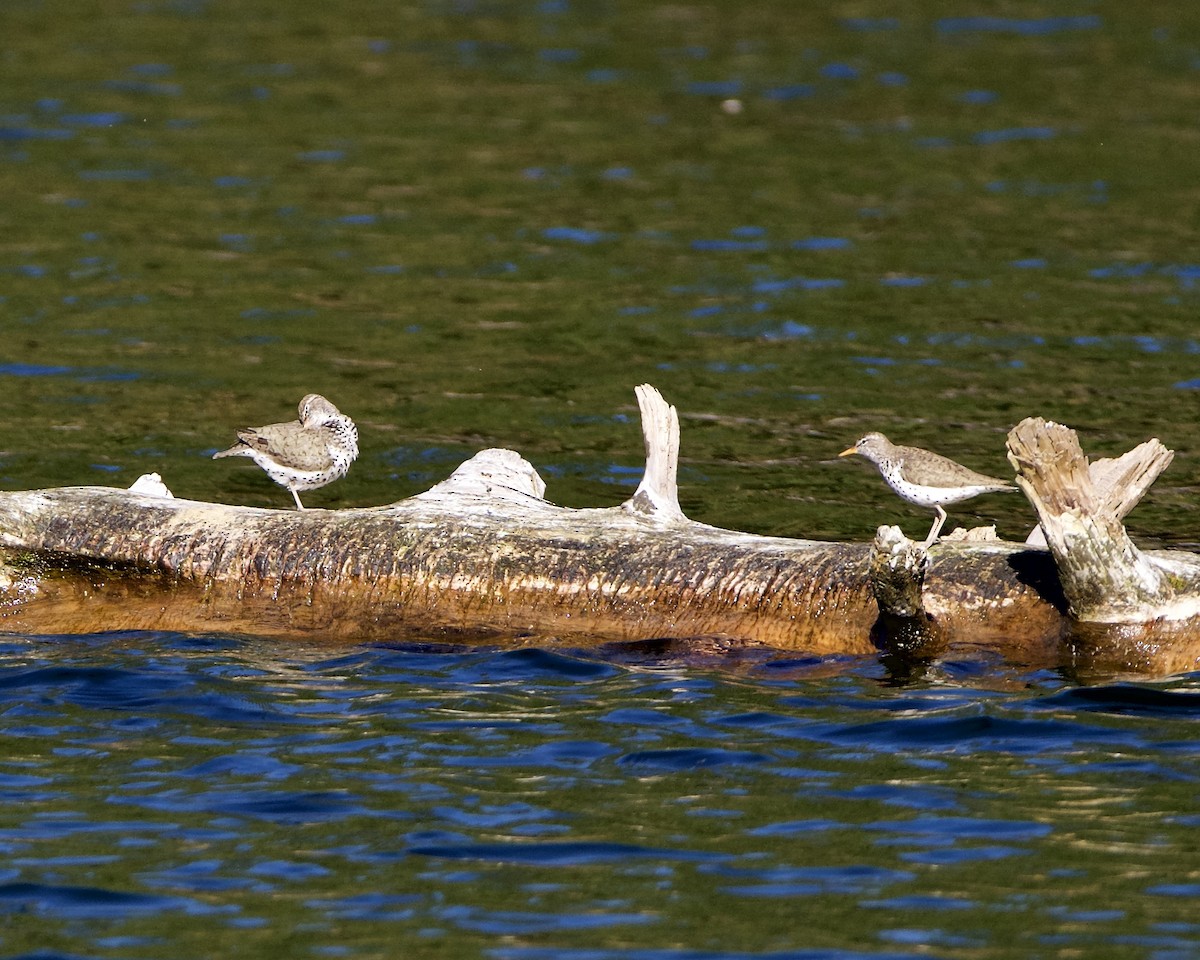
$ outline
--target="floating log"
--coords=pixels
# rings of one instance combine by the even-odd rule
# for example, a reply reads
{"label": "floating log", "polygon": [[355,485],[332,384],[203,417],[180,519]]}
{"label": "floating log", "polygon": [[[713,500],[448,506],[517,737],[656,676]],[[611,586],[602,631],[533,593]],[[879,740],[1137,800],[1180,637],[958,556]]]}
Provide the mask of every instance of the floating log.
{"label": "floating log", "polygon": [[[559,507],[544,499],[545,485],[532,466],[512,450],[484,450],[426,493],[387,506],[344,510],[264,510],[175,499],[150,478],[131,491],[86,486],[0,494],[0,617],[9,631],[44,634],[157,629],[325,639],[332,641],[428,639],[583,646],[618,641],[701,638],[815,654],[869,655],[883,650],[914,659],[980,655],[1037,665],[1094,664],[1152,672],[1174,672],[1200,664],[1200,558],[1185,554],[1129,554],[1135,574],[1146,567],[1159,573],[1114,606],[1090,600],[1127,581],[1098,578],[1096,563],[1112,553],[1099,539],[1086,539],[1089,560],[1061,581],[1056,568],[1080,549],[1073,534],[1053,532],[1049,550],[993,541],[943,539],[924,552],[891,533],[871,546],[756,536],[689,521],[680,508],[677,492],[679,417],[652,387],[638,387],[648,466],[635,495],[618,507],[578,510]],[[1069,510],[1044,488],[1053,486],[1060,439],[1051,431],[1049,441],[1018,446],[1019,481],[1053,531],[1064,531]],[[1132,629],[1133,633],[1081,640],[1080,625]],[[1110,610],[1117,619],[1097,620],[1096,610]]]}

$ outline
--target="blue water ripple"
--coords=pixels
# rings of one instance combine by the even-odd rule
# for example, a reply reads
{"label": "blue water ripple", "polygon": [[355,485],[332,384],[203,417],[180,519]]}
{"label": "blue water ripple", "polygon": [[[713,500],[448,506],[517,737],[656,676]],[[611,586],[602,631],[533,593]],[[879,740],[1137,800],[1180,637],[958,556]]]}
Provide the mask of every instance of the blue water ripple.
{"label": "blue water ripple", "polygon": [[1016,754],[1061,751],[1075,744],[1103,742],[1112,749],[1119,745],[1131,747],[1139,744],[1139,739],[1133,732],[1108,730],[1065,720],[1027,720],[983,715],[958,718],[920,716],[830,728],[829,735],[834,742],[849,742],[877,749],[942,750],[953,753],[1002,751]]}
{"label": "blue water ripple", "polygon": [[1033,851],[1021,848],[998,845],[986,845],[977,847],[949,847],[945,849],[931,849],[900,853],[900,859],[906,862],[942,866],[949,866],[981,862],[989,862],[1007,859],[1012,857],[1032,855]]}
{"label": "blue water ripple", "polygon": [[25,911],[76,920],[122,919],[131,914],[150,914],[165,911],[182,911],[190,916],[226,912],[223,908],[211,906],[186,898],[121,892],[98,887],[17,882],[0,884],[0,903],[6,911]]}
{"label": "blue water ripple", "polygon": [[681,771],[732,765],[751,765],[767,762],[770,758],[761,753],[714,748],[673,748],[669,749],[637,751],[626,754],[617,761],[620,765],[645,767],[667,771]]}
{"label": "blue water ripple", "polygon": [[820,67],[820,75],[828,79],[845,80],[851,80],[858,79],[860,75],[860,71],[855,67],[849,64],[838,62],[831,62]]}
{"label": "blue water ripple", "polygon": [[939,895],[903,895],[890,898],[859,901],[858,906],[866,908],[899,910],[907,912],[925,910],[956,910],[973,909],[978,906],[977,902],[956,897]]}
{"label": "blue water ripple", "polygon": [[344,150],[338,149],[322,149],[318,150],[305,151],[296,154],[297,159],[311,163],[336,163],[345,159],[346,154]]}
{"label": "blue water ripple", "polygon": [[102,85],[107,89],[125,93],[142,95],[176,97],[182,94],[183,88],[180,84],[132,79],[118,79],[105,81]]}
{"label": "blue water ripple", "polygon": [[973,135],[971,139],[974,144],[983,146],[1017,141],[1032,140],[1044,140],[1051,139],[1057,136],[1058,132],[1055,128],[1047,126],[1029,126],[986,131],[981,131]]}
{"label": "blue water ripple", "polygon": [[1135,716],[1142,715],[1166,718],[1174,717],[1200,720],[1200,690],[1175,690],[1131,684],[1114,684],[1091,687],[1076,687],[1032,701],[1030,706],[1036,709],[1083,711]]}
{"label": "blue water ripple", "polygon": [[824,832],[837,829],[857,829],[854,825],[839,821],[820,819],[809,819],[788,821],[770,824],[748,830],[747,836],[781,836],[792,837]]}
{"label": "blue water ripple", "polygon": [[408,853],[437,859],[481,861],[496,863],[512,863],[533,866],[578,866],[646,859],[696,861],[724,859],[721,855],[690,851],[653,848],[624,843],[571,841],[539,842],[520,841],[505,843],[471,843],[420,845],[408,847]]}
{"label": "blue water ripple", "polygon": [[546,63],[564,64],[576,62],[582,58],[582,51],[572,48],[548,48],[539,50],[537,55],[539,60]]}
{"label": "blue water ripple", "polygon": [[717,239],[696,239],[690,242],[691,249],[698,252],[759,252],[767,250],[769,246],[769,241],[758,239],[748,240],[738,239],[721,238]]}
{"label": "blue water ripple", "polygon": [[295,882],[301,882],[310,880],[314,878],[327,876],[331,873],[329,869],[315,863],[309,863],[287,860],[264,860],[251,865],[245,869],[250,876],[260,876]]}
{"label": "blue water ripple", "polygon": [[867,865],[815,867],[772,866],[760,869],[722,864],[701,865],[699,872],[718,875],[723,878],[752,880],[756,882],[723,887],[724,892],[747,896],[789,896],[820,895],[832,893],[851,894],[873,893],[886,886],[913,881],[915,876],[912,872]]}
{"label": "blue water ripple", "polygon": [[764,99],[776,101],[787,101],[812,97],[816,92],[816,88],[813,84],[803,83],[796,83],[767,88],[761,93]]}
{"label": "blue water ripple", "polygon": [[1000,839],[1010,841],[1042,839],[1054,831],[1050,825],[1031,821],[1015,821],[939,815],[926,815],[898,821],[877,821],[861,825],[861,829],[954,840],[965,838]]}
{"label": "blue water ripple", "polygon": [[23,377],[32,377],[64,375],[73,371],[73,367],[58,365],[46,365],[22,363],[0,364],[0,375]]}
{"label": "blue water ripple", "polygon": [[441,908],[435,915],[459,928],[506,937],[524,936],[550,932],[578,930],[590,930],[621,925],[639,925],[659,922],[660,918],[653,913],[611,913],[600,911],[581,913],[538,913],[526,911],[501,911],[465,906]]}
{"label": "blue water ripple", "polygon": [[421,896],[414,894],[397,894],[370,892],[337,899],[314,899],[306,901],[306,906],[325,914],[342,919],[365,920],[392,922],[409,919],[416,914],[415,907],[423,901]]}
{"label": "blue water ripple", "polygon": [[1096,30],[1103,26],[1103,19],[1097,15],[1055,16],[1039,18],[1014,18],[997,16],[975,15],[943,18],[936,21],[935,28],[940,34],[985,33],[1006,33],[1027,36],[1045,36],[1057,33]]}
{"label": "blue water ripple", "polygon": [[743,85],[741,81],[735,79],[723,81],[697,81],[689,83],[685,88],[687,93],[695,95],[727,98],[739,95],[742,90]]}
{"label": "blue water ripple", "polygon": [[27,140],[67,140],[75,136],[75,132],[71,130],[58,128],[40,128],[24,126],[0,126],[0,142],[17,142]]}
{"label": "blue water ripple", "polygon": [[840,237],[814,236],[793,241],[791,245],[793,249],[802,250],[837,250],[848,249],[853,246],[852,241]]}
{"label": "blue water ripple", "polygon": [[546,240],[562,241],[586,245],[591,245],[612,239],[614,235],[601,231],[566,226],[546,228],[542,231],[542,235]]}
{"label": "blue water ripple", "polygon": [[110,796],[107,802],[129,804],[167,812],[203,812],[291,825],[337,821],[353,816],[376,816],[380,814],[362,805],[357,799],[344,791],[327,790],[291,791],[274,789],[270,791],[233,787],[192,793],[174,788],[144,796]]}
{"label": "blue water ripple", "polygon": [[502,680],[506,679],[526,681],[553,678],[574,682],[582,680],[597,680],[611,677],[618,671],[615,666],[598,661],[572,657],[553,651],[540,648],[525,648],[520,650],[501,651],[488,658],[487,662],[477,665],[479,679],[484,680]]}
{"label": "blue water ripple", "polygon": [[91,127],[109,127],[118,125],[126,122],[127,116],[120,112],[97,112],[95,113],[65,114],[58,116],[59,122],[72,126]]}

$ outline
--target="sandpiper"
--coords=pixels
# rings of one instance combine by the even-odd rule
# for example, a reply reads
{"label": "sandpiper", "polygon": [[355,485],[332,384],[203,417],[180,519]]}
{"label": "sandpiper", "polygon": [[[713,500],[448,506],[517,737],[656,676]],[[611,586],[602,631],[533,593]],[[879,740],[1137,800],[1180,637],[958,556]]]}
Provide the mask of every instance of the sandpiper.
{"label": "sandpiper", "polygon": [[917,506],[935,509],[936,517],[930,532],[922,546],[927,548],[934,543],[947,517],[944,506],[986,493],[1015,491],[1017,487],[1011,482],[979,474],[956,462],[925,449],[892,444],[882,433],[871,432],[859,439],[854,446],[842,452],[839,456],[858,454],[873,462],[889,486],[904,499]]}
{"label": "sandpiper", "polygon": [[298,509],[304,509],[297,492],[317,489],[345,475],[358,455],[358,433],[354,422],[325,398],[317,394],[308,394],[298,405],[299,420],[238,430],[238,443],[228,449],[214,454],[213,459],[235,456],[248,456],[274,480],[292,493]]}

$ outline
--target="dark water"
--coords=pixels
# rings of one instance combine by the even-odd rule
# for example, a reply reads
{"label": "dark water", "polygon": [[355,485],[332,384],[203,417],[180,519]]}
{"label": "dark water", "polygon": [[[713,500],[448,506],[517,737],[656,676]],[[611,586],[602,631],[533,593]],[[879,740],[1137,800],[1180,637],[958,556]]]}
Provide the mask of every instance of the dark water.
{"label": "dark water", "polygon": [[230,639],[116,635],[84,639],[7,640],[0,677],[3,812],[0,816],[0,929],[7,955],[115,957],[310,956],[480,956],[500,958],[968,957],[1087,956],[1182,958],[1200,953],[1195,842],[1200,689],[1195,681],[1074,688],[1051,675],[980,674],[978,666],[945,664],[922,683],[896,687],[874,661],[744,658],[731,662],[680,661],[634,647],[593,655],[441,648],[298,649]]}
{"label": "dark water", "polygon": [[[322,391],[359,422],[363,453],[347,479],[310,495],[313,506],[378,505],[421,491],[483,446],[514,447],[540,468],[553,501],[577,507],[618,504],[636,485],[643,457],[632,387],[653,382],[682,414],[681,501],[691,517],[724,526],[790,536],[860,540],[886,521],[921,535],[929,519],[899,503],[872,472],[835,454],[872,428],[1003,474],[1005,431],[1037,414],[1079,428],[1089,454],[1115,454],[1157,435],[1178,455],[1128,523],[1139,543],[1194,546],[1200,446],[1196,141],[1200,8],[1181,3],[853,4],[466,0],[409,4],[183,0],[8,0],[0,15],[0,487],[129,482],[154,470],[181,496],[285,508],[289,497],[251,466],[208,460],[241,426],[288,418],[305,392]],[[269,644],[243,638],[100,635],[6,638],[0,663],[0,946],[5,956],[132,958],[240,956],[489,957],[512,960],[1102,956],[1169,960],[1200,955],[1196,676],[1138,685],[1023,672],[997,662],[943,663],[903,682],[878,661],[639,647],[590,652]],[[1022,539],[1033,518],[1019,498],[980,498],[951,515]]]}

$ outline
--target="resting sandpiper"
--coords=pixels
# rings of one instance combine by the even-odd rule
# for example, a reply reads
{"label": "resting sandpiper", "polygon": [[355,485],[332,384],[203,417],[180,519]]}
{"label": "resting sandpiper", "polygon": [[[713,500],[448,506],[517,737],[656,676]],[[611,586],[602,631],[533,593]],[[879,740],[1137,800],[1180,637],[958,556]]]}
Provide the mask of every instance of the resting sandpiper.
{"label": "resting sandpiper", "polygon": [[228,449],[214,454],[213,459],[235,456],[248,456],[276,482],[291,492],[299,510],[305,509],[297,492],[316,489],[344,476],[358,455],[358,431],[352,419],[340,413],[332,403],[319,394],[309,394],[301,400],[298,409],[300,420],[238,430],[238,443]]}

